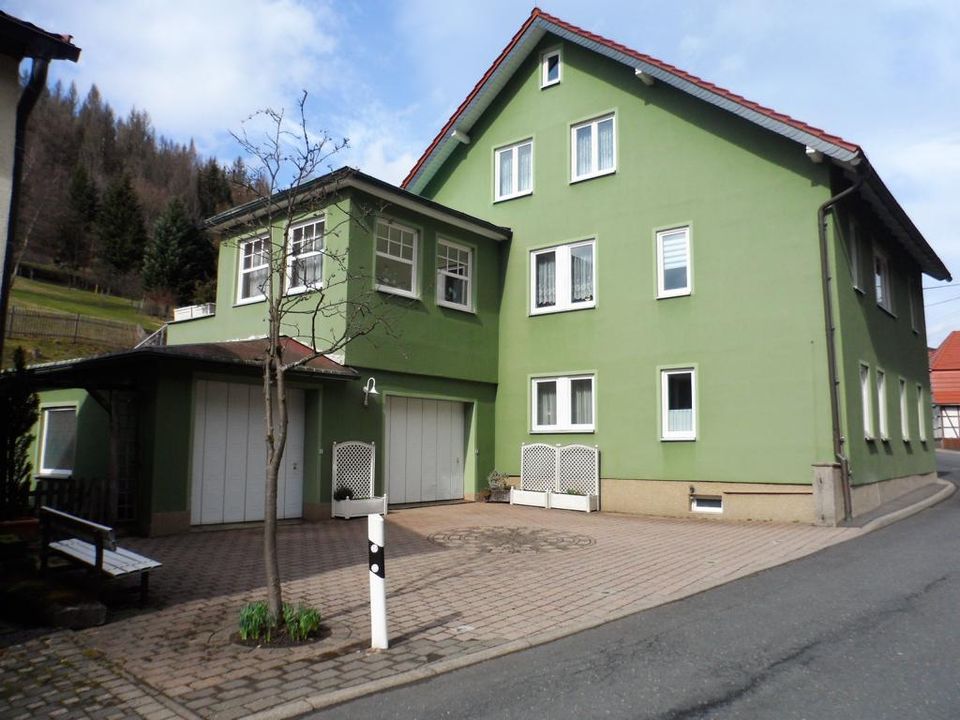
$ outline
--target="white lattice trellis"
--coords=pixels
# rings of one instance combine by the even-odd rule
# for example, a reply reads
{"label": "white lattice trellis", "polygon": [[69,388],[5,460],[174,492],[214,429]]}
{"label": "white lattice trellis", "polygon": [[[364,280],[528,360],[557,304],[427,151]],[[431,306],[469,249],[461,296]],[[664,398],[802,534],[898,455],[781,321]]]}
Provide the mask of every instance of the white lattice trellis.
{"label": "white lattice trellis", "polygon": [[567,493],[572,491],[584,495],[599,495],[599,452],[597,448],[584,445],[569,445],[558,448],[557,453],[556,480],[555,492]]}
{"label": "white lattice trellis", "polygon": [[358,498],[372,497],[374,493],[375,461],[375,444],[356,441],[333,443],[333,489],[335,493],[340,488],[347,488],[353,491],[353,497]]}
{"label": "white lattice trellis", "polygon": [[547,492],[555,489],[557,462],[557,448],[543,443],[534,443],[522,446],[521,455],[521,469],[520,488],[523,490],[539,492]]}

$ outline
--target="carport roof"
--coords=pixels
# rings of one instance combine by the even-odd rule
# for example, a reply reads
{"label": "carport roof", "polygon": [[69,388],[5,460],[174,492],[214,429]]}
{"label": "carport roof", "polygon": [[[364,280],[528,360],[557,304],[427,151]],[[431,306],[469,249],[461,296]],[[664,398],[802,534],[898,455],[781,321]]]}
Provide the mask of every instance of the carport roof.
{"label": "carport roof", "polygon": [[[199,363],[208,368],[241,368],[252,369],[260,366],[266,350],[266,340],[261,338],[249,340],[141,347],[89,357],[32,365],[27,368],[34,377],[50,381],[41,384],[62,387],[84,386],[82,382],[78,382],[84,374],[150,359],[164,361],[190,361]],[[359,378],[359,373],[324,356],[312,357],[301,365],[287,372],[292,376],[305,379],[327,379],[350,380]],[[309,357],[312,353],[311,349],[290,337],[282,337],[281,341],[287,362],[293,362]]]}

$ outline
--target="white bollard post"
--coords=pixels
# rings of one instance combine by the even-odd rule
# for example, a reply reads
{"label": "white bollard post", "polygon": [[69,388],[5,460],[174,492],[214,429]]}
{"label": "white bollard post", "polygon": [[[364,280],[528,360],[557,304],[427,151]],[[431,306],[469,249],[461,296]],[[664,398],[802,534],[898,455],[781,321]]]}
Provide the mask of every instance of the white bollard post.
{"label": "white bollard post", "polygon": [[369,514],[368,519],[368,536],[370,595],[371,613],[371,648],[376,649],[388,649],[386,606],[386,590],[384,560],[384,517],[378,514]]}

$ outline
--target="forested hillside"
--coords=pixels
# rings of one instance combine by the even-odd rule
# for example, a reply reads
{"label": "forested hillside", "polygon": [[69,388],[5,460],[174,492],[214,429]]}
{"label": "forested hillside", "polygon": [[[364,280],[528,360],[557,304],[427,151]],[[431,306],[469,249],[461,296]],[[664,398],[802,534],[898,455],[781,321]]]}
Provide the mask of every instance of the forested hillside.
{"label": "forested hillside", "polygon": [[222,167],[214,160],[200,157],[193,146],[175,143],[154,132],[147,110],[132,110],[127,117],[117,117],[94,85],[82,101],[74,85],[65,89],[58,83],[46,92],[29,117],[15,261],[20,273],[131,297],[147,297],[161,307],[212,299],[215,276],[215,250],[210,237],[201,229],[200,220],[247,198],[239,195],[237,181],[246,171],[239,157],[230,167]]}

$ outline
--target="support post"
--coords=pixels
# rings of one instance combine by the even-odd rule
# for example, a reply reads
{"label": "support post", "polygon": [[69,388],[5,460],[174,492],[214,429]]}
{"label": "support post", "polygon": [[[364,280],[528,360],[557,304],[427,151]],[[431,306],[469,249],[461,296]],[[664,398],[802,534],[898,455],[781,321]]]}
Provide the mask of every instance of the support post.
{"label": "support post", "polygon": [[371,616],[371,648],[376,649],[387,649],[389,645],[387,633],[386,600],[386,590],[384,560],[384,517],[378,514],[369,514],[368,519],[368,545]]}

